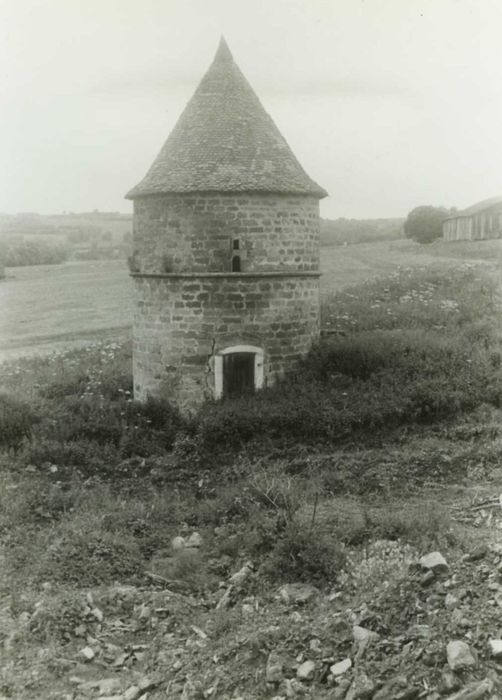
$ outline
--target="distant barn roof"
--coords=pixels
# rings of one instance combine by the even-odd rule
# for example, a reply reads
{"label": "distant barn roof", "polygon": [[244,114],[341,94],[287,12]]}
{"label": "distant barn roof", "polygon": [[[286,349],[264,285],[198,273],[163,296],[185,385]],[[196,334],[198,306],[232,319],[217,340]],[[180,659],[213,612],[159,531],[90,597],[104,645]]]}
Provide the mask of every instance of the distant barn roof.
{"label": "distant barn roof", "polygon": [[323,198],[327,193],[307,175],[235,62],[223,38],[213,62],[197,88],[159,154],[142,181],[126,195],[130,199],[151,194],[192,192],[196,191],[245,192],[251,191],[302,194]]}
{"label": "distant barn roof", "polygon": [[484,200],[473,205],[463,210],[457,212],[446,218],[451,219],[464,217],[468,217],[484,211],[494,206],[502,203],[502,196],[497,196]]}

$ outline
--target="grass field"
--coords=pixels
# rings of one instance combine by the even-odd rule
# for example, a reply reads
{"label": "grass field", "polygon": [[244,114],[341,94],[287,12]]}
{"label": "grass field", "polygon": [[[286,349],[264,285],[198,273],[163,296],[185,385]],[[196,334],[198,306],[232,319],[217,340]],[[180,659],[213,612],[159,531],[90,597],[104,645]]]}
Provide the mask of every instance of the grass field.
{"label": "grass field", "polygon": [[[132,287],[125,262],[120,261],[70,262],[62,265],[7,269],[7,279],[0,282],[0,361],[29,354],[46,353],[66,347],[78,347],[103,338],[122,338],[129,337],[132,317]],[[502,241],[489,241],[448,243],[438,242],[429,246],[421,246],[406,240],[321,248],[322,290],[325,295],[392,272],[399,268],[432,265],[453,266],[466,261],[483,262],[499,270],[502,266]]]}
{"label": "grass field", "polygon": [[[496,245],[417,248],[403,243],[323,250],[324,286],[339,291],[323,303],[324,326],[337,332],[325,336],[289,380],[251,397],[207,404],[195,415],[183,418],[164,401],[133,402],[130,343],[108,342],[38,358],[22,358],[3,366],[0,382],[0,696],[14,700],[134,699],[146,687],[149,700],[263,700],[271,697],[417,699],[502,697],[502,677],[486,641],[500,638],[500,610],[502,453],[502,340]],[[45,309],[53,301],[66,328],[52,324],[52,343],[100,332],[113,335],[112,324],[129,293],[123,269],[100,264],[56,268],[45,285],[27,276],[7,281],[18,284],[36,331],[36,296],[43,287]],[[445,679],[447,643],[463,639],[475,655],[477,666]],[[418,559],[432,550],[441,552],[447,563],[448,579],[424,566]],[[355,661],[341,682],[330,665],[347,657]],[[373,632],[370,646],[356,641],[360,629]],[[298,671],[307,660],[313,672],[302,682]],[[308,593],[302,604],[292,597],[297,590]],[[464,686],[461,696],[448,691]]]}

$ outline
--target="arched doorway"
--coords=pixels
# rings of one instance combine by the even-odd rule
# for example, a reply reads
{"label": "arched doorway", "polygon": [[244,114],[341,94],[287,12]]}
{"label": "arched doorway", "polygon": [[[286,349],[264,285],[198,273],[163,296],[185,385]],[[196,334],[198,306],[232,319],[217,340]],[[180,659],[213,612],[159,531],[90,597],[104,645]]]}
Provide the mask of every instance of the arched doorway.
{"label": "arched doorway", "polygon": [[215,398],[238,396],[251,393],[263,387],[264,375],[264,352],[262,348],[249,345],[236,345],[221,350],[215,356]]}

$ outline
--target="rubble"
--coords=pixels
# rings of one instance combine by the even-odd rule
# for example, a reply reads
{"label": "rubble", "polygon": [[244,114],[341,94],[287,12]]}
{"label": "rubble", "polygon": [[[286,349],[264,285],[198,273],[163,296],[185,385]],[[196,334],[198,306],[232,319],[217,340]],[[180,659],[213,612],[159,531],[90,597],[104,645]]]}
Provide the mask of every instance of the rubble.
{"label": "rubble", "polygon": [[300,665],[297,670],[297,677],[301,680],[308,681],[313,679],[316,666],[315,662],[311,660],[307,660]]}
{"label": "rubble", "polygon": [[437,551],[426,554],[420,558],[419,563],[422,568],[430,570],[434,572],[435,574],[446,573],[448,572],[448,565],[445,559],[441,553]]}
{"label": "rubble", "polygon": [[352,662],[350,658],[348,658],[330,666],[330,673],[334,676],[338,676],[342,675],[348,671],[352,666]]}
{"label": "rubble", "polygon": [[455,671],[476,665],[476,660],[474,657],[468,644],[461,640],[453,640],[448,643],[446,650],[448,664],[451,670]]}

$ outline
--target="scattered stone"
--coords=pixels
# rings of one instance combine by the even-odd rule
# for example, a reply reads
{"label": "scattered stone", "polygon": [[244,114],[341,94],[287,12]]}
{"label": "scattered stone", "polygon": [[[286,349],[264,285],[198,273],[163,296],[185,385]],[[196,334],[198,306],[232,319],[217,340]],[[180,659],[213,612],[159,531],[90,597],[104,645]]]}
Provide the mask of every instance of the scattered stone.
{"label": "scattered stone", "polygon": [[[342,679],[339,683],[337,687],[332,691],[329,697],[329,700],[344,700],[349,689],[351,685],[351,681],[347,679]],[[388,700],[388,698],[384,699]]]}
{"label": "scattered stone", "polygon": [[191,548],[200,548],[202,545],[202,539],[201,535],[197,532],[194,532],[188,539],[185,544],[186,547]]}
{"label": "scattered stone", "polygon": [[98,681],[97,685],[99,689],[100,694],[108,695],[120,689],[121,684],[118,678],[106,678]]}
{"label": "scattered stone", "polygon": [[103,612],[98,608],[96,607],[91,610],[91,613],[95,618],[98,622],[102,622],[104,618]]}
{"label": "scattered stone", "polygon": [[293,678],[291,679],[285,679],[284,684],[285,693],[287,698],[296,698],[305,694],[306,688],[302,681]]}
{"label": "scattered stone", "polygon": [[415,639],[430,639],[432,635],[430,625],[414,624],[407,629],[406,635],[408,638]]}
{"label": "scattered stone", "polygon": [[488,547],[486,543],[480,543],[466,556],[466,560],[470,562],[475,562],[480,560],[484,558],[488,552]]}
{"label": "scattered stone", "polygon": [[493,657],[498,658],[502,656],[502,639],[490,639],[489,642],[489,646],[491,654]]}
{"label": "scattered stone", "polygon": [[375,689],[374,682],[363,672],[359,672],[356,676],[346,696],[346,700],[368,700],[373,696]]}
{"label": "scattered stone", "polygon": [[95,657],[95,653],[93,649],[91,647],[87,646],[80,650],[79,655],[84,658],[85,661],[88,662],[92,661]]}
{"label": "scattered stone", "polygon": [[267,660],[266,671],[266,681],[269,683],[278,683],[282,681],[283,677],[283,671],[284,663],[282,657],[275,652],[273,650],[269,655]]}
{"label": "scattered stone", "polygon": [[255,613],[255,608],[252,604],[248,603],[243,603],[241,607],[243,615],[245,616],[249,616]]}
{"label": "scattered stone", "polygon": [[306,603],[318,595],[319,593],[318,589],[309,584],[303,583],[290,583],[282,586],[279,590],[279,594],[283,601],[287,603],[302,604]]}
{"label": "scattered stone", "polygon": [[419,686],[413,686],[409,687],[408,679],[404,676],[400,676],[387,683],[378,691],[372,696],[372,700],[389,700],[390,697],[393,700],[415,700],[420,697],[423,689]]}
{"label": "scattered stone", "polygon": [[229,582],[232,586],[241,586],[244,582],[249,576],[253,570],[253,566],[252,562],[248,561],[244,565],[240,570],[235,573],[230,577]]}
{"label": "scattered stone", "polygon": [[307,660],[300,665],[297,670],[297,676],[300,680],[309,681],[313,679],[316,665],[314,661],[310,660]]}
{"label": "scattered stone", "polygon": [[432,584],[435,580],[435,573],[431,570],[429,570],[422,576],[420,580],[420,584],[422,587],[426,587]]}
{"label": "scattered stone", "polygon": [[135,686],[131,686],[124,692],[123,697],[124,700],[138,700],[142,694],[142,690],[137,686],[133,685]]}
{"label": "scattered stone", "polygon": [[223,593],[218,602],[216,606],[216,610],[225,609],[230,604],[231,596],[233,591],[233,587],[229,586]]}
{"label": "scattered stone", "polygon": [[436,574],[442,573],[446,573],[448,570],[448,565],[446,561],[440,552],[434,551],[420,558],[419,562],[420,566],[424,569],[428,569],[432,571]]}
{"label": "scattered stone", "polygon": [[476,661],[467,643],[461,640],[453,640],[448,643],[446,651],[448,664],[451,670],[455,671],[461,669],[474,666],[476,665]]}
{"label": "scattered stone", "polygon": [[156,679],[153,679],[149,677],[143,677],[137,682],[137,686],[139,687],[142,693],[153,688],[158,685],[160,681]]}
{"label": "scattered stone", "polygon": [[488,679],[482,680],[484,681],[471,683],[458,692],[448,698],[448,700],[479,700],[492,690],[493,683]]}
{"label": "scattered stone", "polygon": [[323,653],[323,649],[319,638],[312,638],[309,643],[309,647],[310,651],[316,654],[321,654]]}
{"label": "scattered stone", "polygon": [[338,662],[330,667],[330,671],[333,676],[338,676],[342,675],[352,667],[352,662],[350,658],[347,658],[339,662]]}
{"label": "scattered stone", "polygon": [[180,550],[185,548],[186,543],[185,538],[181,537],[182,536],[177,536],[172,539],[171,544],[173,550]]}
{"label": "scattered stone", "polygon": [[362,627],[355,624],[352,629],[354,641],[360,644],[367,644],[371,642],[379,639],[379,634],[375,632]]}
{"label": "scattered stone", "polygon": [[441,676],[442,685],[441,690],[446,693],[453,692],[459,689],[461,685],[460,681],[455,674],[450,671],[444,671]]}
{"label": "scattered stone", "polygon": [[459,605],[460,601],[459,600],[456,596],[451,593],[448,593],[445,598],[445,607],[450,610],[455,608]]}
{"label": "scattered stone", "polygon": [[191,628],[201,639],[206,640],[208,637],[208,635],[202,630],[194,625],[191,625]]}

